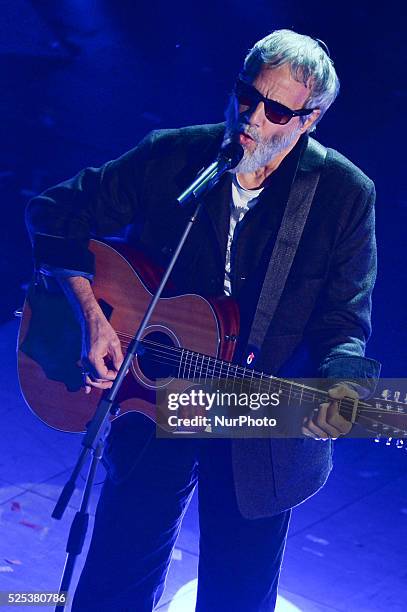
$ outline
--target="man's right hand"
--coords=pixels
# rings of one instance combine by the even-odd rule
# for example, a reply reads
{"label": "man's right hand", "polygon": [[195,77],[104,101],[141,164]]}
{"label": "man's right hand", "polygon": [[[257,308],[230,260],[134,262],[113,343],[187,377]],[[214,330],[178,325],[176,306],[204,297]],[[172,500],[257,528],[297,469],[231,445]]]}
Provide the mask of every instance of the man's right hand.
{"label": "man's right hand", "polygon": [[103,389],[110,388],[123,361],[123,356],[120,341],[116,333],[104,315],[93,293],[90,282],[87,278],[79,276],[73,276],[59,279],[61,285],[77,316],[82,328],[82,363],[84,371],[84,378],[85,392],[90,393],[92,387]]}
{"label": "man's right hand", "polygon": [[106,389],[112,387],[112,382],[116,377],[119,369],[123,361],[123,356],[120,341],[116,333],[103,314],[96,311],[84,317],[82,325],[83,331],[82,363],[84,368],[84,373],[85,392],[90,393],[92,386],[101,389]]}

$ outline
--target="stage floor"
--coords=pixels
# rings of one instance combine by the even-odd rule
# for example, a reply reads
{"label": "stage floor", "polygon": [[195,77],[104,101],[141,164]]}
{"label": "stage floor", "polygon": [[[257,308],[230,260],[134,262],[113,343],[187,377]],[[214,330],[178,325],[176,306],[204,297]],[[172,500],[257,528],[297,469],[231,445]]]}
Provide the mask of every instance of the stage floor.
{"label": "stage floor", "polygon": [[[356,612],[405,611],[407,586],[406,542],[407,538],[407,453],[369,440],[340,440],[335,443],[335,469],[324,489],[293,512],[280,584],[280,594],[277,611],[321,612],[326,611]],[[70,473],[80,449],[80,436],[52,431],[32,414],[19,393],[15,360],[17,321],[11,321],[0,328],[0,416],[1,420],[0,459],[0,591],[57,591],[64,563],[67,534],[80,500],[80,492],[76,491],[62,521],[55,521],[50,516],[61,488]],[[194,496],[185,518],[174,556],[165,592],[158,608],[162,612],[193,612],[199,540],[196,496]],[[91,500],[91,513],[93,517],[104,474],[101,468]],[[74,584],[77,580],[84,558],[84,553],[75,571]]]}

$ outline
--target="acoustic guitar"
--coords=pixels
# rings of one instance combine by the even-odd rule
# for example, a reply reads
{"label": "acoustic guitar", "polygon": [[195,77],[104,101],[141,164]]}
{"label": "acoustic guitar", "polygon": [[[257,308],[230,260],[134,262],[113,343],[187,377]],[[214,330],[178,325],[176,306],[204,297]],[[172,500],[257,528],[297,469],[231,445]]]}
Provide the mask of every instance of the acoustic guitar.
{"label": "acoustic guitar", "polygon": [[[119,414],[111,418],[117,418],[129,411],[141,412],[152,420],[157,420],[157,394],[168,387],[179,392],[190,387],[192,381],[226,380],[230,391],[249,387],[250,392],[279,393],[287,410],[292,406],[303,408],[301,415],[313,413],[326,400],[327,391],[309,385],[272,376],[232,362],[239,331],[239,312],[236,303],[229,297],[206,298],[195,294],[161,297],[142,339],[143,353],[135,357],[118,395]],[[83,432],[94,413],[103,391],[94,388],[89,395],[84,392],[81,358],[81,329],[69,303],[61,291],[51,290],[40,280],[30,286],[22,311],[18,342],[18,369],[20,385],[26,403],[42,421],[53,428],[68,432]],[[96,274],[93,283],[93,291],[104,313],[115,330],[125,351],[138,327],[162,273],[144,256],[127,245],[119,243],[113,246],[91,239],[89,248],[94,253]],[[345,398],[340,401],[340,413],[346,418],[363,426],[368,435],[396,440],[400,447],[407,434],[407,407],[397,391],[393,400],[386,391],[385,396],[367,401]]]}

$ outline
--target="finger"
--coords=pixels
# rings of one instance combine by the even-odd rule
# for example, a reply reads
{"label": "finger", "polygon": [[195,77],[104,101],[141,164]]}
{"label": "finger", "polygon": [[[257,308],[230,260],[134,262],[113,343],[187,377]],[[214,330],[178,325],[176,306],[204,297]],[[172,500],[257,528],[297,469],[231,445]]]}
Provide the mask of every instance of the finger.
{"label": "finger", "polygon": [[97,375],[92,372],[93,368],[89,367],[87,369],[82,372],[85,381],[88,379],[92,384],[96,383],[111,382],[107,379],[98,377]]}
{"label": "finger", "polygon": [[315,437],[323,438],[324,439],[328,438],[328,434],[314,423],[312,419],[308,419],[308,420],[305,425],[305,428],[309,430],[313,435]]}
{"label": "finger", "polygon": [[313,419],[313,421],[319,428],[328,433],[330,437],[337,437],[341,435],[342,431],[336,427],[336,423],[334,417],[337,413],[337,402],[332,402],[333,406],[332,408],[331,403],[322,403],[319,408],[318,413]]}
{"label": "finger", "polygon": [[349,433],[352,428],[352,423],[340,415],[338,402],[330,402],[329,406],[328,406],[326,419],[330,426],[335,427],[339,433],[339,435],[343,435]]}
{"label": "finger", "polygon": [[82,371],[83,383],[84,389],[86,394],[89,394],[91,391],[91,386],[87,384],[86,383],[86,379],[89,372],[86,369],[85,371],[84,360],[82,360]]}
{"label": "finger", "polygon": [[117,376],[119,370],[107,368],[107,372],[105,378],[105,380],[113,381]]}
{"label": "finger", "polygon": [[88,356],[87,360],[89,364],[89,368],[93,377],[97,382],[106,381],[106,380],[111,381],[116,377],[116,372],[108,369],[104,360],[104,355],[99,354],[95,352],[91,352]]}
{"label": "finger", "polygon": [[121,347],[121,343],[117,338],[117,342],[112,343],[112,352],[111,356],[114,368],[118,371],[123,362],[124,359]]}
{"label": "finger", "polygon": [[339,383],[331,387],[328,391],[328,395],[335,399],[342,399],[345,397],[355,398],[355,399],[359,397],[357,391],[348,386],[344,383]]}
{"label": "finger", "polygon": [[[86,391],[86,386],[93,387],[101,389],[106,389],[111,388],[112,384],[113,384],[112,381],[102,380],[96,380],[92,379],[88,374],[85,379],[85,389]],[[89,390],[88,393],[90,392]]]}
{"label": "finger", "polygon": [[317,440],[321,440],[326,441],[330,438],[327,437],[325,438],[318,437],[309,429],[307,427],[303,426],[301,432],[302,430],[302,434],[313,439]]}

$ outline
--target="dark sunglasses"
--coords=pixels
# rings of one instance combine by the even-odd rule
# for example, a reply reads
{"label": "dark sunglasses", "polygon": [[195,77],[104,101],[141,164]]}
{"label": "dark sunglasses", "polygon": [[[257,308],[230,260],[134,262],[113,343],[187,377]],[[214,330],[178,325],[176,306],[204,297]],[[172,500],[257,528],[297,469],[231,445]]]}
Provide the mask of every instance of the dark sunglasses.
{"label": "dark sunglasses", "polygon": [[305,109],[293,110],[271,99],[263,97],[257,89],[243,80],[239,77],[236,82],[234,92],[239,104],[243,106],[247,106],[252,108],[257,106],[260,102],[264,102],[265,115],[270,122],[282,125],[287,124],[291,118],[298,116],[304,116],[312,113],[314,109]]}

